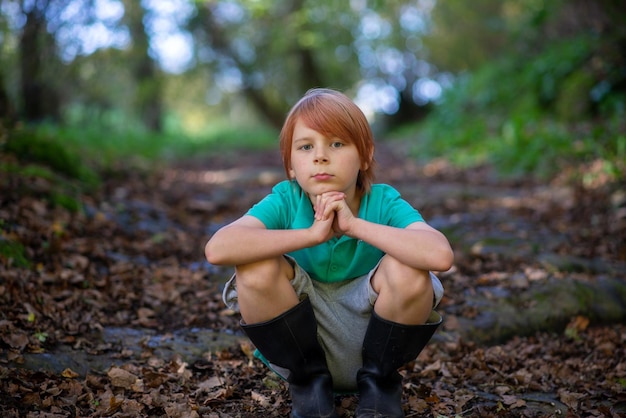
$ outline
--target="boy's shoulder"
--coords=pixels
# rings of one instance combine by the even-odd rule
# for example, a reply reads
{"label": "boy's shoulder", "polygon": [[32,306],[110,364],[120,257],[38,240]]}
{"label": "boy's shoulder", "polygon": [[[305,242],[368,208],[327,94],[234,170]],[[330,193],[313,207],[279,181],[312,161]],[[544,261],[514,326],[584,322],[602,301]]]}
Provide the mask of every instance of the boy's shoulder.
{"label": "boy's shoulder", "polygon": [[385,183],[376,183],[372,184],[370,194],[376,196],[376,195],[381,196],[393,196],[400,195],[400,193],[397,189],[390,185]]}
{"label": "boy's shoulder", "polygon": [[300,194],[302,190],[298,183],[294,180],[284,180],[275,184],[272,188],[272,193],[283,194]]}
{"label": "boy's shoulder", "polygon": [[382,183],[376,183],[372,184],[369,192],[364,198],[363,203],[369,207],[386,207],[397,201],[402,200],[402,197],[399,191],[392,186],[388,184]]}
{"label": "boy's shoulder", "polygon": [[306,198],[306,194],[295,180],[284,180],[272,186],[271,193],[266,196],[266,199],[270,199],[277,202],[284,202],[280,204],[298,204],[302,199]]}

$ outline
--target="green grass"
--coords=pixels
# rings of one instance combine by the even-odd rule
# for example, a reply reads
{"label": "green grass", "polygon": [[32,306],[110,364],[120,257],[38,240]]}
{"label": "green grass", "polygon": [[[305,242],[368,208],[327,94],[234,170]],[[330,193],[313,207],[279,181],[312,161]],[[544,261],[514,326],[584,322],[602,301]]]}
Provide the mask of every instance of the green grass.
{"label": "green grass", "polygon": [[75,212],[82,210],[81,194],[94,192],[101,186],[103,176],[115,175],[128,170],[147,170],[156,169],[176,159],[200,158],[204,155],[229,152],[238,149],[264,149],[277,146],[278,133],[268,128],[243,126],[235,127],[221,123],[212,124],[200,134],[192,135],[171,132],[156,134],[134,127],[133,123],[116,125],[95,122],[91,123],[60,125],[45,124],[17,128],[7,134],[0,144],[0,153],[14,158],[0,158],[0,175],[10,175],[45,180],[49,186],[43,190],[30,189],[27,181],[22,183],[22,192],[42,195],[51,205]]}
{"label": "green grass", "polygon": [[92,166],[103,168],[116,167],[119,163],[134,164],[142,166],[200,155],[241,148],[263,149],[277,144],[277,132],[261,127],[235,127],[217,123],[212,125],[199,134],[191,135],[177,132],[153,133],[140,129],[109,127],[96,124],[90,124],[86,126],[68,126],[44,125],[37,128],[38,134],[52,137],[60,145],[66,149],[73,149]]}
{"label": "green grass", "polygon": [[49,180],[53,178],[53,173],[44,169],[46,167],[59,174],[71,179],[79,180],[87,187],[98,187],[99,179],[95,171],[83,160],[83,156],[73,147],[63,143],[62,136],[54,133],[24,128],[20,128],[9,133],[9,138],[1,149],[5,152],[14,155],[22,162],[41,165],[38,167],[26,167],[26,174],[43,177]]}
{"label": "green grass", "polygon": [[3,238],[0,234],[0,258],[7,260],[8,264],[17,267],[23,267],[28,268],[31,264],[26,255],[25,247],[20,243],[7,239]]}

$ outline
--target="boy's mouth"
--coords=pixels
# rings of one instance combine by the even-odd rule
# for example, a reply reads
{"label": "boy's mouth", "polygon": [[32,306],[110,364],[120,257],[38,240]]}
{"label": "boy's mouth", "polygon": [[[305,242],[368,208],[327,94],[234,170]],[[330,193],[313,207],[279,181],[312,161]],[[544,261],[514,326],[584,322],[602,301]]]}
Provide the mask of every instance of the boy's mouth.
{"label": "boy's mouth", "polygon": [[323,181],[324,180],[328,180],[333,177],[331,174],[325,173],[318,173],[313,175],[313,178],[317,180]]}

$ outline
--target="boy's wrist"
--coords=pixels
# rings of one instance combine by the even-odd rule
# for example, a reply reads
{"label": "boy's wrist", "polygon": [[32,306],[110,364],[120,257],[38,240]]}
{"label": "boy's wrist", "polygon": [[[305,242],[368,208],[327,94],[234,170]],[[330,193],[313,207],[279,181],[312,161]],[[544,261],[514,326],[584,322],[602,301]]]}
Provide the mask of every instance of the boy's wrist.
{"label": "boy's wrist", "polygon": [[363,224],[366,221],[360,218],[355,217],[352,221],[350,225],[350,228],[344,232],[344,234],[352,238],[359,238],[359,232],[362,230]]}
{"label": "boy's wrist", "polygon": [[305,247],[310,247],[324,243],[328,240],[327,235],[322,235],[320,229],[313,226],[305,230],[307,233],[306,239],[306,243]]}

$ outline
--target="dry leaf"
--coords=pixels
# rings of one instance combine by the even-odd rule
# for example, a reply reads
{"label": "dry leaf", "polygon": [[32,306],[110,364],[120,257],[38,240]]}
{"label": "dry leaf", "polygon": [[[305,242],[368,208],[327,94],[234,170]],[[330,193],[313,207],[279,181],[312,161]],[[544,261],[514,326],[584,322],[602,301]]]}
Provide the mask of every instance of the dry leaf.
{"label": "dry leaf", "polygon": [[125,389],[130,389],[132,385],[136,382],[137,376],[123,369],[116,367],[112,367],[107,374],[111,380],[111,384],[115,387],[121,387]]}
{"label": "dry leaf", "polygon": [[21,332],[13,332],[7,335],[3,335],[2,338],[6,344],[15,349],[22,350],[27,346],[29,342],[29,338],[25,333]]}
{"label": "dry leaf", "polygon": [[64,377],[73,379],[79,377],[79,374],[75,372],[69,368],[67,368],[60,374]]}
{"label": "dry leaf", "polygon": [[251,391],[251,399],[256,402],[260,404],[263,407],[268,407],[270,404],[269,399],[265,396],[255,391]]}

